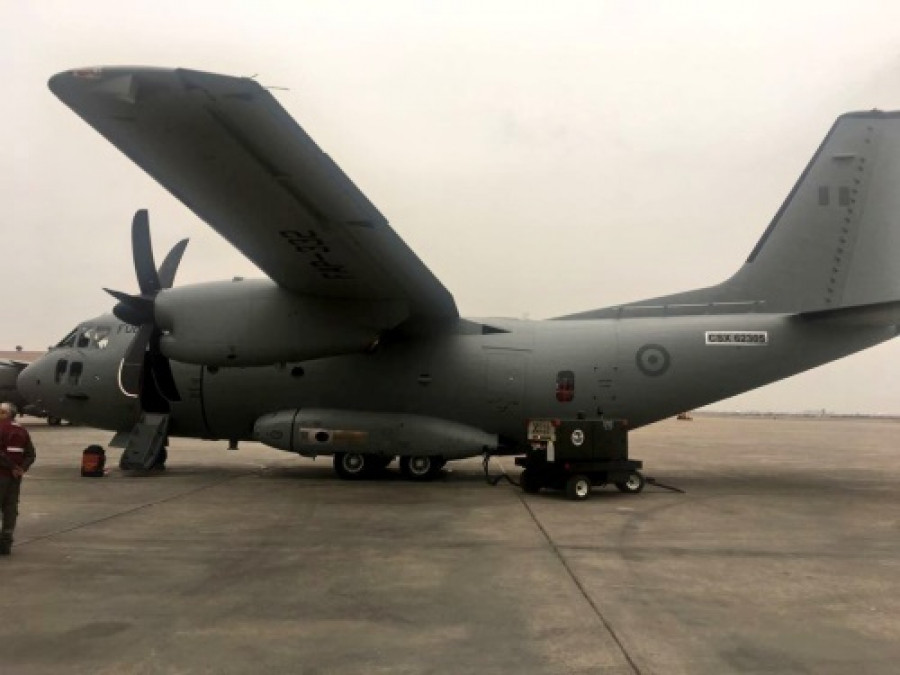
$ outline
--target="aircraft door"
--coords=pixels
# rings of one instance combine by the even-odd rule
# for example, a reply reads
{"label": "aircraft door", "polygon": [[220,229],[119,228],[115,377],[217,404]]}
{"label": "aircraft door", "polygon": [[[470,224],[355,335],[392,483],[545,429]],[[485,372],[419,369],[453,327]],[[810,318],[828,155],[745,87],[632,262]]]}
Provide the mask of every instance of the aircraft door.
{"label": "aircraft door", "polygon": [[520,350],[488,349],[486,353],[486,384],[485,389],[487,406],[492,415],[500,415],[504,417],[522,417],[523,399],[525,389],[526,353]]}
{"label": "aircraft door", "polygon": [[593,413],[597,415],[604,414],[610,417],[618,416],[617,410],[619,406],[617,399],[617,389],[619,377],[618,331],[612,327],[609,335],[604,335],[597,343],[594,362],[591,374],[592,379]]}

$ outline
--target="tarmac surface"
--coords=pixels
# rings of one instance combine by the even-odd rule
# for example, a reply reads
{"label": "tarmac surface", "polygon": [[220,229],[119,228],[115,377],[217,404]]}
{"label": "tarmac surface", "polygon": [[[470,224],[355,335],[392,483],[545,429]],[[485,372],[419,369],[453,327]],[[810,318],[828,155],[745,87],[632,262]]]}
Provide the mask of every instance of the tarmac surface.
{"label": "tarmac surface", "polygon": [[[450,673],[900,673],[900,420],[698,417],[691,421],[667,421],[631,434],[631,456],[645,461],[645,474],[686,491],[682,494],[650,486],[638,496],[597,488],[588,502],[571,502],[553,491],[530,496],[509,484],[486,485],[479,460],[460,462],[435,483],[420,484],[392,478],[364,483],[337,480],[326,457],[312,461],[249,443],[232,452],[222,443],[173,440],[167,471],[144,476],[125,475],[116,468],[119,450],[110,450],[108,476],[80,478],[82,448],[111,438],[107,432],[30,422],[39,460],[24,482],[14,554],[0,559],[0,673],[346,673],[437,674]],[[511,458],[492,459],[491,472],[519,475]]]}

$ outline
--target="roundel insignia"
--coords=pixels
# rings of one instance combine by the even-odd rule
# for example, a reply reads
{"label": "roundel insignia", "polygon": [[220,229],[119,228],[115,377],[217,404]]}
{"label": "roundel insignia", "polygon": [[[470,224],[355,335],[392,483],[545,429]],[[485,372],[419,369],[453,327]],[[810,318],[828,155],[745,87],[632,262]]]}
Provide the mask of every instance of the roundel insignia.
{"label": "roundel insignia", "polygon": [[647,376],[659,376],[663,374],[668,370],[671,363],[671,358],[669,353],[662,345],[656,344],[646,344],[637,351],[635,359],[638,369]]}
{"label": "roundel insignia", "polygon": [[581,446],[584,442],[585,438],[584,432],[580,429],[577,429],[572,432],[571,437],[571,441],[573,445],[577,447]]}

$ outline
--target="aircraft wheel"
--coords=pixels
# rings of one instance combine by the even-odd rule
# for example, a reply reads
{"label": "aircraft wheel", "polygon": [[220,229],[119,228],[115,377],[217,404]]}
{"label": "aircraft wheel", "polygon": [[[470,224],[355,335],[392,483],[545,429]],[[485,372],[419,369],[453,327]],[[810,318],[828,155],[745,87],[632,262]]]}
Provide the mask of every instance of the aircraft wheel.
{"label": "aircraft wheel", "polygon": [[645,480],[641,473],[637,471],[633,471],[629,476],[627,480],[623,482],[619,482],[615,483],[617,489],[624,493],[636,494],[641,492],[644,488],[645,484]]}
{"label": "aircraft wheel", "polygon": [[62,421],[62,419],[58,417],[52,416],[48,416],[47,421],[48,425],[53,426],[57,426],[61,425]]}
{"label": "aircraft wheel", "polygon": [[579,501],[586,500],[590,496],[591,484],[589,479],[585,475],[575,474],[570,477],[566,483],[565,490],[566,494],[569,499]]}
{"label": "aircraft wheel", "polygon": [[339,477],[346,480],[358,480],[368,475],[371,466],[368,455],[361,453],[352,452],[350,453],[337,453],[334,455],[333,464],[335,470]]}
{"label": "aircraft wheel", "polygon": [[519,481],[523,491],[529,494],[535,494],[539,493],[543,485],[540,475],[535,470],[526,468],[520,475]]}
{"label": "aircraft wheel", "polygon": [[429,481],[434,479],[440,472],[444,466],[445,462],[442,458],[434,456],[404,456],[400,458],[400,469],[402,474],[410,480],[419,481]]}

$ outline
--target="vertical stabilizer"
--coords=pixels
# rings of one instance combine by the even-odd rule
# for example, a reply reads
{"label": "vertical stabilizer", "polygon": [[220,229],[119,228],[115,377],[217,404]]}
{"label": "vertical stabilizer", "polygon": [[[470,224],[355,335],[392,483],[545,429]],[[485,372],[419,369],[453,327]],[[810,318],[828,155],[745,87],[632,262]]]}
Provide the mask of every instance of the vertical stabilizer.
{"label": "vertical stabilizer", "polygon": [[850,112],[838,118],[746,261],[734,276],[718,285],[610,308],[571,315],[563,318],[599,318],[640,306],[696,306],[696,312],[704,313],[703,307],[715,303],[744,306],[756,311],[787,313],[811,312],[889,302],[900,300],[900,112]]}
{"label": "vertical stabilizer", "polygon": [[900,299],[900,128],[900,113],[872,112],[845,114],[838,119],[738,274],[717,289],[730,295],[743,295],[742,300],[763,300],[772,311],[808,311],[869,304]]}

